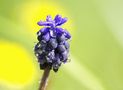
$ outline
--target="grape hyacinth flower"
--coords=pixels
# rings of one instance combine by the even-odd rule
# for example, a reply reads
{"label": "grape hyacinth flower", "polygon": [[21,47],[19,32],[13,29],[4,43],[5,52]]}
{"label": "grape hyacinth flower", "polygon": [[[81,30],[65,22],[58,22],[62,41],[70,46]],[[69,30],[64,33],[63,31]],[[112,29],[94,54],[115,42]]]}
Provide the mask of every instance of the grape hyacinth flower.
{"label": "grape hyacinth flower", "polygon": [[[71,37],[70,33],[66,30],[60,27],[60,26],[66,22],[67,22],[67,18],[63,18],[59,15],[56,15],[54,19],[49,15],[46,17],[46,21],[39,21],[37,24],[40,26],[44,26],[44,27],[40,29],[37,33],[37,36],[38,42],[35,46],[34,51],[40,65],[40,69],[42,69],[48,72],[49,72],[49,70],[53,69],[54,72],[57,72],[62,63],[66,63],[68,59],[69,51],[69,46],[70,48],[68,41],[68,40],[72,38]],[[44,72],[44,77],[48,76],[48,74]],[[42,77],[42,84],[44,83]],[[43,90],[42,88],[41,90]]]}

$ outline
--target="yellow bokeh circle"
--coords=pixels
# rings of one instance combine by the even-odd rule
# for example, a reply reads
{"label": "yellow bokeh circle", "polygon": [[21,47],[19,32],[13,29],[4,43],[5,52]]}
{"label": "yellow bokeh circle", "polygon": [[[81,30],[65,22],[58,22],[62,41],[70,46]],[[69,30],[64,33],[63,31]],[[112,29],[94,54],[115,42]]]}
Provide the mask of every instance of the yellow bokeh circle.
{"label": "yellow bokeh circle", "polygon": [[63,16],[64,17],[68,17],[68,22],[63,25],[63,28],[65,28],[69,31],[71,32],[71,29],[72,31],[74,24],[73,26],[72,20],[70,16],[70,15],[67,14],[65,9],[64,6],[62,7],[57,3],[48,1],[44,1],[40,2],[36,1],[35,2],[31,2],[25,3],[20,6],[21,7],[19,11],[20,12],[19,15],[20,22],[27,27],[27,30],[33,34],[35,34],[41,27],[37,25],[37,22],[41,20],[45,20],[47,15],[51,15],[54,19],[55,15],[59,14]]}
{"label": "yellow bokeh circle", "polygon": [[33,77],[35,77],[35,68],[33,64],[31,56],[30,56],[24,48],[19,45],[15,43],[12,43],[4,41],[0,41],[0,82],[2,82],[14,85],[23,85],[27,84],[32,81]]}

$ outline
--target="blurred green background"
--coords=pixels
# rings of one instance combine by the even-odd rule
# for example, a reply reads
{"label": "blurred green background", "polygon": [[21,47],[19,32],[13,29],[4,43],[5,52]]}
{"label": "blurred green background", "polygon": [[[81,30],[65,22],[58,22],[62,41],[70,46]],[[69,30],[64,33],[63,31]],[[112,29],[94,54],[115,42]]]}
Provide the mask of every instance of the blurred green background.
{"label": "blurred green background", "polygon": [[44,20],[46,16],[50,14],[54,17],[57,13],[69,18],[69,20],[63,27],[67,29],[72,35],[71,47],[70,62],[64,65],[63,64],[57,73],[51,72],[48,86],[47,90],[123,90],[123,0],[0,0],[0,90],[38,90],[39,82],[43,71],[39,70],[39,66],[33,52],[33,48],[36,42],[37,42],[36,37],[36,32],[41,28],[37,24],[38,21],[42,19]]}

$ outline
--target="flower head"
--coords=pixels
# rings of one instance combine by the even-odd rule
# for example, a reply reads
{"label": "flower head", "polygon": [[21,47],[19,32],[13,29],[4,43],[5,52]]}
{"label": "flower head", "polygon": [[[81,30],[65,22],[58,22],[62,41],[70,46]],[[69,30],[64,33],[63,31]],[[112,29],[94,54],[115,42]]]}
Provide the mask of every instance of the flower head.
{"label": "flower head", "polygon": [[71,37],[70,33],[66,30],[60,27],[58,26],[60,26],[66,22],[67,20],[67,18],[63,18],[59,15],[56,15],[54,19],[49,15],[48,15],[46,19],[46,21],[39,21],[37,24],[40,26],[44,26],[44,27],[40,29],[37,33],[37,38],[39,42],[35,45],[34,51],[39,63],[40,63],[40,67],[41,69],[45,69],[48,66],[50,66],[52,70],[52,67],[54,71],[57,72],[63,61],[63,63],[66,63],[67,62],[69,53],[69,45],[68,41]]}

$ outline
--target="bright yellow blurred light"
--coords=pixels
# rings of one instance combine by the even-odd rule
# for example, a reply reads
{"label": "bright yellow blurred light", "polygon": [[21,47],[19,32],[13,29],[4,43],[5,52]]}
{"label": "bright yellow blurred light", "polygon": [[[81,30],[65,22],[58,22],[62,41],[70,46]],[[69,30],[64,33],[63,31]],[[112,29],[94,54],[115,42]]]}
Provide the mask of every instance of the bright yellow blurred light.
{"label": "bright yellow blurred light", "polygon": [[18,11],[22,13],[19,15],[20,19],[20,20],[25,26],[26,27],[27,27],[29,31],[31,31],[34,35],[41,27],[40,28],[37,24],[37,22],[41,20],[45,20],[46,16],[49,15],[50,15],[54,18],[55,15],[59,14],[63,16],[64,18],[65,16],[68,17],[68,22],[64,25],[62,26],[64,27],[68,30],[72,30],[73,28],[72,22],[70,18],[70,15],[69,17],[67,13],[66,15],[66,12],[64,8],[60,7],[61,6],[57,3],[46,1],[42,1],[44,2],[29,2],[22,5],[20,10]]}
{"label": "bright yellow blurred light", "polygon": [[2,82],[3,84],[3,82],[9,85],[9,84],[16,85],[14,84],[19,85],[24,85],[30,83],[33,78],[34,76],[35,78],[35,68],[34,66],[31,58],[25,50],[25,49],[18,45],[18,44],[6,42],[4,41],[0,41],[0,82]]}

